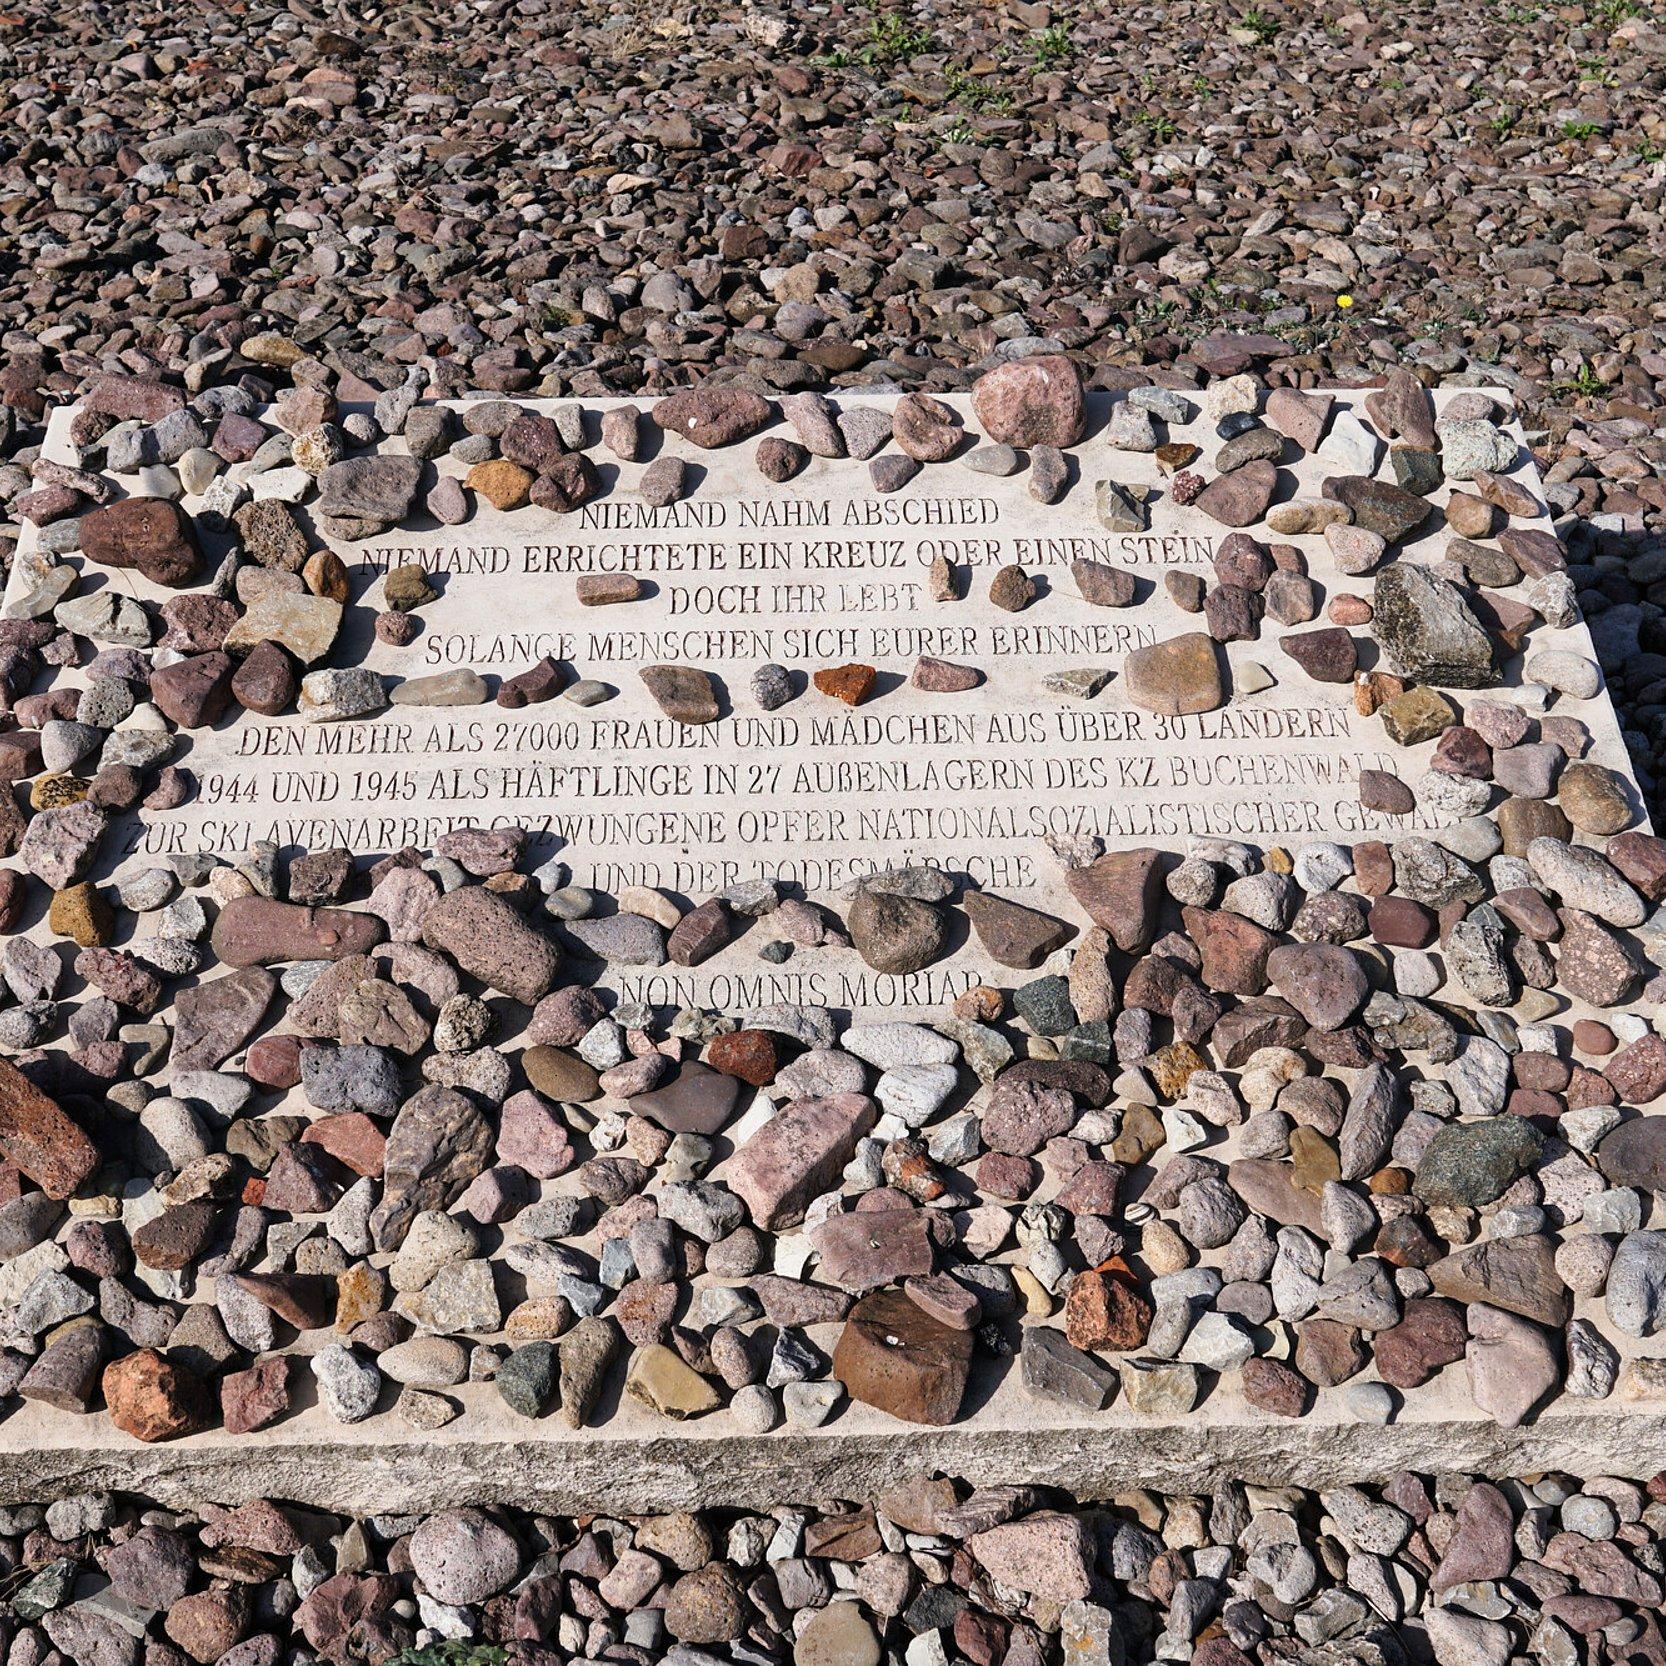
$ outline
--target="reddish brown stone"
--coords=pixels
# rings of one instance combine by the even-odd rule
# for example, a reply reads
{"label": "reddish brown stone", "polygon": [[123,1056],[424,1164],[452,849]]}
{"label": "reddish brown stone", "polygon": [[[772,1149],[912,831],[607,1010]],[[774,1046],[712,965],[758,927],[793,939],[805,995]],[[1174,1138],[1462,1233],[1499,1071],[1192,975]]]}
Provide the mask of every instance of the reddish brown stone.
{"label": "reddish brown stone", "polygon": [[1364,808],[1392,815],[1407,815],[1415,808],[1416,799],[1410,788],[1396,776],[1385,771],[1367,768],[1360,770],[1358,780],[1359,802]]}
{"label": "reddish brown stone", "polygon": [[1499,913],[1524,936],[1538,942],[1554,941],[1561,934],[1561,922],[1542,894],[1534,889],[1523,887],[1500,893],[1494,898],[1494,905]]}
{"label": "reddish brown stone", "polygon": [[298,1330],[305,1331],[317,1329],[329,1323],[335,1311],[337,1294],[337,1279],[331,1275],[292,1273],[243,1273],[221,1275],[237,1288]]}
{"label": "reddish brown stone", "polygon": [[1492,771],[1492,750],[1476,730],[1464,724],[1454,724],[1443,731],[1437,741],[1429,767],[1436,772],[1481,780],[1490,778]]}
{"label": "reddish brown stone", "polygon": [[1039,1166],[1029,1158],[1010,1153],[987,1152],[979,1160],[976,1171],[976,1180],[979,1190],[995,1197],[1016,1201],[1029,1197],[1040,1182]]}
{"label": "reddish brown stone", "polygon": [[715,1070],[740,1079],[756,1087],[762,1087],[773,1081],[781,1063],[779,1039],[774,1031],[747,1029],[715,1036],[704,1054],[705,1062]]}
{"label": "reddish brown stone", "polygon": [[231,966],[269,965],[291,960],[336,960],[364,952],[386,938],[386,924],[375,915],[338,909],[311,909],[255,895],[232,899],[223,906],[213,928],[210,942],[222,961]]}
{"label": "reddish brown stone", "polygon": [[1076,934],[1074,927],[1049,915],[985,892],[968,892],[962,903],[984,949],[1000,965],[1027,970],[1040,965],[1045,958]]}
{"label": "reddish brown stone", "polygon": [[1392,856],[1386,844],[1377,840],[1358,841],[1353,847],[1355,882],[1362,894],[1374,898],[1383,896],[1394,888],[1394,874]]}
{"label": "reddish brown stone", "polygon": [[1279,941],[1272,933],[1244,917],[1234,913],[1189,906],[1182,911],[1186,930],[1202,956],[1202,979],[1210,990],[1248,996],[1261,994],[1267,986],[1267,958]]}
{"label": "reddish brown stone", "polygon": [[1008,1658],[1011,1641],[1012,1625],[1010,1621],[978,1609],[964,1607],[956,1614],[951,1629],[951,1636],[958,1655],[974,1666],[995,1666]]}
{"label": "reddish brown stone", "polygon": [[[377,614],[374,623],[374,632],[377,640],[391,646],[409,646],[421,632],[421,623],[414,614],[389,609]],[[502,701],[500,692],[500,704],[509,704]]]}
{"label": "reddish brown stone", "polygon": [[230,693],[245,709],[269,716],[280,715],[293,703],[298,687],[294,666],[285,650],[273,640],[256,643],[231,678]]}
{"label": "reddish brown stone", "polygon": [[579,575],[575,584],[575,596],[580,605],[589,607],[621,604],[635,601],[645,594],[645,581],[632,573],[592,573]]}
{"label": "reddish brown stone", "polygon": [[1299,1325],[1295,1361],[1298,1368],[1309,1381],[1321,1387],[1334,1387],[1358,1374],[1369,1361],[1356,1328],[1331,1320],[1310,1317]]}
{"label": "reddish brown stone", "polygon": [[87,559],[107,567],[138,570],[153,582],[173,588],[184,588],[196,578],[200,560],[188,516],[174,502],[156,497],[127,498],[91,511],[79,522],[81,549]]}
{"label": "reddish brown stone", "polygon": [[841,666],[822,669],[814,673],[812,680],[819,692],[853,707],[861,704],[872,692],[877,681],[877,671],[873,666],[859,663],[852,663]]}
{"label": "reddish brown stone", "polygon": [[259,1360],[249,1368],[227,1375],[220,1384],[220,1399],[223,1424],[229,1433],[243,1434],[265,1427],[278,1420],[289,1409],[292,1360],[288,1355],[272,1355]]}
{"label": "reddish brown stone", "polygon": [[1273,1415],[1290,1418],[1303,1416],[1311,1400],[1311,1385],[1296,1371],[1277,1361],[1258,1357],[1246,1361],[1241,1372],[1241,1382],[1246,1399],[1256,1409]]}
{"label": "reddish brown stone", "polygon": [[1072,359],[1057,353],[1032,356],[999,366],[983,375],[974,385],[972,396],[974,414],[990,440],[1026,450],[1042,445],[1066,448],[1081,440],[1085,424],[1084,398],[1080,375]]}
{"label": "reddish brown stone", "polygon": [[390,1635],[389,1612],[404,1593],[401,1581],[386,1573],[364,1577],[341,1572],[321,1582],[295,1610],[295,1624],[314,1650],[340,1666],[361,1659],[382,1661],[399,1652],[402,1644]]}
{"label": "reddish brown stone", "polygon": [[198,1666],[211,1666],[240,1640],[248,1626],[250,1611],[249,1588],[240,1583],[218,1583],[208,1590],[184,1597],[169,1608],[164,1625],[165,1634]]}
{"label": "reddish brown stone", "polygon": [[1420,1386],[1446,1365],[1463,1358],[1468,1337],[1462,1309],[1457,1303],[1434,1297],[1408,1299],[1400,1323],[1376,1335],[1374,1342],[1377,1370],[1384,1382],[1402,1390]]}
{"label": "reddish brown stone", "polygon": [[1640,1106],[1650,1102],[1666,1090],[1666,1040],[1651,1032],[1630,1044],[1610,1059],[1603,1072],[1621,1101]]}
{"label": "reddish brown stone", "polygon": [[244,1071],[247,1075],[261,1086],[280,1091],[297,1086],[300,1080],[300,1038],[293,1036],[281,1035],[263,1038],[251,1044],[245,1055]]}
{"label": "reddish brown stone", "polygon": [[915,393],[903,396],[893,410],[893,436],[900,451],[920,462],[936,462],[946,460],[958,448],[964,433],[959,416],[946,404],[925,394]]}
{"label": "reddish brown stone", "polygon": [[9,783],[26,780],[38,773],[42,767],[40,734],[35,729],[22,729],[0,735],[0,783]]}
{"label": "reddish brown stone", "polygon": [[1572,1068],[1569,1062],[1553,1054],[1522,1051],[1513,1056],[1512,1063],[1512,1075],[1516,1085],[1522,1088],[1557,1093],[1564,1091],[1571,1080]]}
{"label": "reddish brown stone", "polygon": [[667,940],[667,956],[673,964],[692,967],[700,964],[725,946],[732,936],[732,924],[728,908],[721,898],[714,897],[690,910],[671,931]]}
{"label": "reddish brown stone", "polygon": [[1606,1076],[1577,1063],[1573,1068],[1569,1085],[1566,1091],[1566,1101],[1570,1109],[1580,1109],[1595,1105],[1611,1105],[1617,1102],[1617,1096]]}
{"label": "reddish brown stone", "polygon": [[[0,870],[0,934],[8,933],[15,929],[24,909],[27,893],[27,882],[24,875],[13,869]],[[6,1114],[5,1110],[6,1094],[4,1083],[0,1081],[0,1130],[5,1126]],[[0,1149],[3,1149],[3,1133],[0,1133]]]}
{"label": "reddish brown stone", "polygon": [[833,1374],[853,1398],[907,1422],[943,1426],[956,1420],[969,1372],[973,1343],[972,1332],[947,1326],[929,1316],[900,1290],[881,1290],[863,1298],[851,1311],[833,1355]]}
{"label": "reddish brown stone", "polygon": [[189,1202],[170,1207],[132,1232],[131,1241],[135,1257],[142,1265],[159,1270],[179,1270],[191,1265],[210,1241],[218,1221],[218,1211],[211,1203]]}
{"label": "reddish brown stone", "polygon": [[869,1291],[911,1276],[924,1276],[932,1273],[934,1260],[928,1213],[917,1209],[903,1195],[888,1189],[865,1194],[852,1212],[833,1215],[810,1231],[811,1240],[821,1256],[819,1275],[828,1282],[853,1292]]}
{"label": "reddish brown stone", "polygon": [[1609,861],[1649,900],[1659,902],[1666,894],[1666,839],[1634,831],[1628,831],[1619,834],[1609,840],[1604,853]]}
{"label": "reddish brown stone", "polygon": [[1351,682],[1357,667],[1357,644],[1349,631],[1337,625],[1306,632],[1287,634],[1280,638],[1280,647],[1315,681],[1338,684]]}
{"label": "reddish brown stone", "polygon": [[1093,922],[1108,932],[1117,947],[1129,953],[1140,953],[1152,943],[1163,899],[1162,875],[1163,853],[1150,847],[1109,852],[1086,866],[1066,870],[1065,877],[1070,894]]}
{"label": "reddish brown stone", "polygon": [[1538,1090],[1515,1088],[1508,1095],[1505,1108],[1507,1114],[1537,1121],[1547,1128],[1561,1116],[1566,1108],[1565,1102],[1557,1094]]}
{"label": "reddish brown stone", "polygon": [[1200,1639],[1192,1656],[1193,1666],[1253,1666],[1253,1660],[1225,1636],[1205,1636]]}
{"label": "reddish brown stone", "polygon": [[753,392],[735,388],[687,389],[657,400],[651,413],[656,423],[666,432],[675,432],[701,449],[714,449],[751,436],[773,419],[774,411],[768,400]]}
{"label": "reddish brown stone", "polygon": [[82,395],[82,408],[117,420],[153,423],[185,406],[187,395],[182,388],[149,377],[115,372],[96,375],[87,385]]}
{"label": "reddish brown stone", "polygon": [[1614,1033],[1607,1025],[1592,1019],[1580,1019],[1575,1021],[1572,1030],[1573,1043],[1579,1051],[1595,1056],[1605,1056],[1612,1053],[1617,1043]]}
{"label": "reddish brown stone", "polygon": [[595,496],[599,483],[594,467],[585,455],[575,452],[556,458],[533,482],[528,493],[531,503],[540,508],[561,513],[571,513]]}
{"label": "reddish brown stone", "polygon": [[1387,946],[1417,949],[1425,948],[1435,940],[1437,923],[1427,908],[1409,898],[1390,896],[1380,898],[1374,902],[1367,915],[1368,927],[1376,941]]}
{"label": "reddish brown stone", "polygon": [[386,1142],[384,1134],[366,1114],[355,1111],[322,1117],[310,1124],[302,1134],[302,1143],[316,1145],[360,1176],[378,1176],[382,1173]]}
{"label": "reddish brown stone", "polygon": [[1378,1234],[1373,1247],[1377,1254],[1395,1266],[1425,1268],[1441,1258],[1447,1251],[1443,1241],[1437,1240],[1419,1217],[1406,1215],[1387,1222]]}
{"label": "reddish brown stone", "polygon": [[525,671],[505,679],[496,696],[497,704],[506,709],[520,709],[528,705],[545,702],[559,694],[566,682],[566,673],[554,659],[546,657]]}
{"label": "reddish brown stone", "polygon": [[54,1200],[68,1199],[99,1168],[100,1156],[90,1137],[50,1099],[42,1093],[8,1060],[0,1056],[0,1153]]}
{"label": "reddish brown stone", "polygon": [[911,685],[924,692],[937,693],[956,693],[968,691],[980,685],[984,679],[984,672],[973,666],[963,665],[928,656],[920,656],[910,676]]}
{"label": "reddish brown stone", "polygon": [[215,651],[190,656],[153,671],[150,678],[150,692],[153,701],[166,717],[180,727],[191,728],[212,725],[224,714],[232,699],[233,663],[228,655]]}
{"label": "reddish brown stone", "polygon": [[1197,507],[1220,524],[1233,528],[1249,527],[1264,515],[1278,486],[1278,471],[1274,463],[1265,459],[1255,459],[1228,473],[1217,477],[1198,493],[1195,500]]}

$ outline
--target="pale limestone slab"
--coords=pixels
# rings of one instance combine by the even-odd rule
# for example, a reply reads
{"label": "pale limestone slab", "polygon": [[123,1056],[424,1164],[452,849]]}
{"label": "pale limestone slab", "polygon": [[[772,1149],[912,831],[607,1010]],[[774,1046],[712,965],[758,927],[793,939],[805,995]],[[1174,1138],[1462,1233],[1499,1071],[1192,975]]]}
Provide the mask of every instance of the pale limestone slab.
{"label": "pale limestone slab", "polygon": [[1557,1470],[1583,1478],[1616,1473],[1616,1425],[1623,1419],[1623,1473],[1646,1476],[1666,1466],[1666,1403],[1561,1401],[1521,1428],[1506,1430],[1474,1412],[1459,1363],[1417,1391],[1390,1426],[1354,1421],[1334,1390],[1301,1420],[1272,1419],[1244,1401],[1234,1381],[1223,1380],[1196,1411],[1175,1421],[1129,1412],[1119,1394],[1106,1411],[1090,1415],[1030,1401],[1017,1386],[1015,1371],[991,1390],[987,1360],[968,1395],[972,1415],[950,1428],[911,1427],[847,1401],[822,1429],[743,1433],[725,1410],[682,1424],[667,1423],[624,1398],[600,1427],[571,1432],[554,1415],[531,1422],[508,1411],[488,1384],[448,1390],[467,1410],[439,1431],[417,1433],[388,1414],[345,1428],[311,1405],[269,1429],[235,1437],[221,1430],[149,1447],[111,1430],[103,1414],[77,1420],[26,1403],[0,1427],[0,1503],[34,1502],[99,1488],[140,1492],[174,1506],[275,1497],[322,1509],[365,1515],[498,1502],[555,1513],[644,1513],[717,1506],[759,1509],[829,1498],[859,1499],[936,1469],[978,1485],[1055,1484],[1091,1500],[1131,1488],[1204,1494],[1229,1481],[1310,1487],[1384,1482],[1401,1470],[1509,1477]]}
{"label": "pale limestone slab", "polygon": [[[188,745],[200,793],[123,841],[126,864],[197,850],[231,857],[261,839],[292,851],[338,844],[372,857],[472,824],[523,824],[535,833],[533,865],[558,856],[576,883],[610,892],[649,884],[695,903],[743,879],[774,877],[842,910],[841,891],[872,870],[923,861],[967,877],[974,886],[1082,924],[1048,840],[1087,835],[1115,847],[1227,836],[1260,846],[1379,837],[1440,826],[1438,812],[1393,819],[1358,806],[1358,770],[1378,766],[1415,779],[1433,747],[1393,748],[1344,686],[1314,683],[1280,647],[1281,626],[1222,649],[1236,687],[1263,666],[1274,684],[1211,712],[1169,719],[1131,705],[1119,676],[1129,651],[1201,626],[1162,587],[1171,568],[1204,573],[1229,530],[1174,500],[1152,456],[1109,449],[1103,433],[1111,398],[1096,394],[1066,499],[1050,507],[1029,498],[1026,472],[995,478],[955,461],[925,467],[900,493],[876,493],[865,462],[816,458],[789,484],[771,485],[753,465],[754,441],[707,453],[670,434],[661,444],[688,459],[694,484],[685,502],[654,511],[637,492],[644,467],[591,448],[606,490],[574,514],[478,507],[462,528],[422,526],[335,547],[349,567],[355,595],[333,663],[363,662],[394,681],[469,667],[496,683],[549,653],[618,695],[588,710],[561,699],[527,709],[395,707],[370,720],[324,725],[239,712]],[[777,966],[759,960],[767,919],[700,968],[608,969],[600,979],[628,999],[739,1010],[786,1000],[873,1014],[930,1013],[980,979],[1011,980],[969,941],[941,963],[905,980],[872,973],[851,949],[817,949]],[[880,670],[880,693],[854,710],[813,690],[767,714],[749,692],[752,671],[773,660],[799,675],[855,660]],[[425,631],[407,649],[376,642],[371,627],[387,569],[414,560],[439,573],[442,594],[420,612]],[[663,716],[639,680],[644,664],[686,663],[714,673],[726,690],[725,716],[690,728]],[[1076,556],[1118,563],[1138,575],[1142,597],[1125,610],[1087,605],[1069,575]],[[1153,489],[1149,533],[1108,533],[1096,516],[1094,482],[1104,477]],[[1605,689],[1555,706],[1590,726],[1593,760],[1632,775]],[[920,653],[979,667],[987,680],[969,694],[924,694],[906,681]],[[581,574],[637,572],[652,592],[637,603],[587,609],[575,601]],[[1321,536],[1295,536],[1322,602],[1342,592],[1369,596],[1371,580],[1340,574]],[[1015,562],[1039,580],[1040,596],[1016,615],[989,602],[991,576]],[[1048,692],[1048,675],[1086,666],[1118,673],[1093,701]],[[963,599],[932,602],[925,577],[935,555],[955,563]],[[1309,456],[1286,468],[1298,497],[1317,497],[1332,464]],[[1534,632],[1533,646],[1593,654],[1582,624]],[[155,599],[167,596],[131,572],[95,570],[96,582]],[[1200,444],[1207,464],[1220,443],[1202,415],[1170,435]],[[1405,560],[1439,561],[1444,530],[1408,542]],[[68,460],[68,411],[55,413],[46,453]],[[1525,443],[1512,476],[1540,491]],[[947,395],[975,434],[969,396]],[[1340,392],[1339,409],[1362,408],[1363,393]],[[590,421],[621,401],[587,400]]]}

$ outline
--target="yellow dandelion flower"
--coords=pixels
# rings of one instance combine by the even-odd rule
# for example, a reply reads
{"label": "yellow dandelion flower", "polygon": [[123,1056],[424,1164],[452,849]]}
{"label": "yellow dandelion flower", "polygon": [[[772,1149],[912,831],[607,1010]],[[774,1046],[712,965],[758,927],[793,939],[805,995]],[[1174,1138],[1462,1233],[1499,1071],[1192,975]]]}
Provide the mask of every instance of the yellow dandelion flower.
{"label": "yellow dandelion flower", "polygon": [[1339,309],[1347,310],[1352,308],[1354,302],[1351,294],[1341,294],[1336,297],[1336,304]]}

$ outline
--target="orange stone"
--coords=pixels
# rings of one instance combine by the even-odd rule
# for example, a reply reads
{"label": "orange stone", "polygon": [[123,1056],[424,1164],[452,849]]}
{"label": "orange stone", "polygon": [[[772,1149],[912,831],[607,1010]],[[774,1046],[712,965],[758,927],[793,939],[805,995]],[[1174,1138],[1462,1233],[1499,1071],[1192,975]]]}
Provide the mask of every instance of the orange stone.
{"label": "orange stone", "polygon": [[1155,1312],[1150,1301],[1134,1287],[1130,1273],[1120,1257],[1114,1257],[1095,1268],[1082,1271],[1071,1284],[1065,1304],[1065,1331],[1071,1345],[1084,1350],[1131,1351],[1144,1345]]}
{"label": "orange stone", "polygon": [[854,707],[862,703],[872,692],[877,681],[877,670],[872,666],[858,662],[817,671],[813,677],[814,686],[822,693]]}
{"label": "orange stone", "polygon": [[992,1023],[1001,1017],[1005,1009],[1005,996],[1002,991],[987,985],[977,985],[963,992],[953,1003],[953,1010],[956,1017],[983,1023]]}
{"label": "orange stone", "polygon": [[147,1347],[105,1367],[101,1385],[113,1425],[140,1442],[153,1443],[175,1438],[205,1427],[210,1422],[208,1394],[201,1380],[193,1373]]}
{"label": "orange stone", "polygon": [[535,476],[520,465],[503,458],[496,458],[480,463],[471,468],[466,478],[465,484],[501,511],[512,510],[526,505]]}
{"label": "orange stone", "polygon": [[1407,685],[1404,679],[1387,672],[1370,671],[1357,673],[1354,682],[1354,699],[1356,712],[1363,716],[1373,716],[1378,709],[1405,692]]}
{"label": "orange stone", "polygon": [[350,585],[345,565],[334,552],[326,549],[318,551],[309,556],[302,569],[303,582],[312,594],[344,605],[350,600]]}

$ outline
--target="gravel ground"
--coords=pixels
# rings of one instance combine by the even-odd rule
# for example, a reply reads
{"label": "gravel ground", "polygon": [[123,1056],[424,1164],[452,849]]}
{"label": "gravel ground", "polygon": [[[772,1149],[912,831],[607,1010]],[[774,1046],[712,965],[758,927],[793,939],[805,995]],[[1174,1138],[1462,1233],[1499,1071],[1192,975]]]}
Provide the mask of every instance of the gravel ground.
{"label": "gravel ground", "polygon": [[466,1510],[350,1521],[268,1501],[176,1514],[136,1497],[94,1494],[0,1510],[0,1557],[11,1659],[139,1666],[274,1666],[278,1659],[422,1666],[719,1666],[723,1664],[1003,1666],[1189,1659],[1197,1666],[1303,1661],[1309,1666],[1502,1666],[1506,1660],[1659,1662],[1666,1483],[1541,1476],[1531,1484],[1402,1474],[1382,1488],[1311,1492],[1230,1486],[1202,1498],[1137,1492],[1085,1507],[1022,1486],[974,1491],[926,1476],[871,1501],[757,1515],[724,1510],[622,1520]]}
{"label": "gravel ground", "polygon": [[[393,389],[418,364],[434,393],[657,393],[698,381],[744,381],[769,392],[857,386],[958,387],[1000,360],[1062,348],[1097,386],[1201,382],[1248,367],[1272,386],[1363,381],[1405,363],[1426,380],[1504,386],[1525,415],[1643,783],[1652,789],[1666,745],[1664,299],[1662,292],[1666,37],[1643,7],[1424,6],[1384,20],[1279,7],[1163,6],[1092,16],[1026,5],[840,9],[547,7],[404,8],[375,24],[307,10],[67,6],[0,17],[0,508],[25,492],[46,413],[103,370],[158,374],[196,393],[221,384]],[[1659,1556],[1641,1490],[1606,1495],[1618,1534],[1653,1571],[1640,1580],[1549,1550],[1561,1530],[1603,1543],[1601,1512],[1555,1521],[1562,1499],[1516,1494],[1504,1567],[1466,1576],[1462,1619],[1413,1625],[1410,1651],[1457,1662],[1577,1658],[1579,1634],[1617,1658],[1658,1659]],[[1135,1640],[1209,1608],[1233,1559],[1198,1557],[1241,1533],[1186,1545]],[[1293,1609],[1324,1584],[1360,1588],[1386,1529],[1376,1517],[1340,1535]],[[125,1666],[139,1651],[131,1624],[110,1627],[59,1652]],[[205,1603],[186,1653],[215,1661],[237,1600]],[[403,1537],[399,1527],[343,1543],[354,1576]],[[1292,1640],[1246,1640],[1265,1661],[1315,1648],[1295,1624]],[[1546,1595],[1622,1603],[1544,1621]],[[953,1644],[966,1659],[1034,1658],[1001,1641]],[[971,1582],[977,1570],[951,1547],[940,1558]],[[50,1658],[35,1632],[18,1661]]]}

